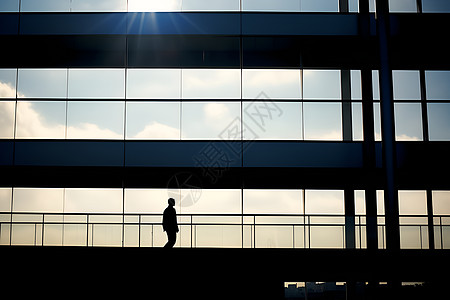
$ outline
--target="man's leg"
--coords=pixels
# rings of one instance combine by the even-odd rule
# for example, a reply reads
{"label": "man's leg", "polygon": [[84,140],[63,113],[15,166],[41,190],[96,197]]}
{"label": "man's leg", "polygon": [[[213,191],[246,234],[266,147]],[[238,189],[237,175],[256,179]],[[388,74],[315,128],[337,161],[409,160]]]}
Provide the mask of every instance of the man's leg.
{"label": "man's leg", "polygon": [[173,248],[174,244],[175,246],[176,240],[176,232],[170,232],[166,231],[168,239],[168,241],[164,247],[165,248]]}

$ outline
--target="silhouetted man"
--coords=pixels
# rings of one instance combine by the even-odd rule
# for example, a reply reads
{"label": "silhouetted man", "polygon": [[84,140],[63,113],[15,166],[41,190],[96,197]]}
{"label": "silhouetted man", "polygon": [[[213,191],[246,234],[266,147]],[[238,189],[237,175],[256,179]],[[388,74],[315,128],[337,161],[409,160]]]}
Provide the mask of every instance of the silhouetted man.
{"label": "silhouetted man", "polygon": [[174,244],[176,243],[177,233],[179,230],[177,223],[176,212],[175,208],[174,210],[175,201],[173,198],[169,198],[168,201],[168,207],[164,210],[163,217],[163,231],[167,232],[168,241],[164,247],[165,248],[173,248]]}

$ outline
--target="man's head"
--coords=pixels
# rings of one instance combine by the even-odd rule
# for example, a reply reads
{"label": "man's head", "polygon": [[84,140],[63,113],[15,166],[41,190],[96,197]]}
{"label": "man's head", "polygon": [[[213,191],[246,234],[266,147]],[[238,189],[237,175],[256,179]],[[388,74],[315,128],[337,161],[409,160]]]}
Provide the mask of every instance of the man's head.
{"label": "man's head", "polygon": [[175,204],[175,199],[171,198],[168,199],[168,203],[170,206],[174,206]]}

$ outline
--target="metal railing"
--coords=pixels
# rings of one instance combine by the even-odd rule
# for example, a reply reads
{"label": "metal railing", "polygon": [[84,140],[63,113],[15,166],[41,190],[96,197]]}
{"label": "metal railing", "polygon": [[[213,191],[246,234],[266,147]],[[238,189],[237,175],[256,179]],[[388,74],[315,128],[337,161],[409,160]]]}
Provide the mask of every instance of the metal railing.
{"label": "metal railing", "polygon": [[[346,232],[355,234],[356,248],[366,248],[366,216],[355,216],[354,225],[346,225],[346,216],[342,215],[236,214],[177,214],[180,229],[175,247],[195,248],[200,247],[259,248],[335,248],[342,249],[346,247]],[[91,247],[96,246],[119,247],[162,247],[168,239],[162,229],[162,214],[131,214],[71,213],[0,213],[0,245],[59,246],[78,246]],[[444,249],[449,247],[450,231],[450,216],[435,216],[434,221],[435,249]],[[400,226],[400,230],[407,228],[420,237],[411,243],[416,246],[407,248],[428,249],[428,225],[424,223],[418,224],[411,222]],[[379,222],[378,226],[380,246],[383,249],[385,224]],[[354,227],[350,231],[346,231],[346,226]],[[419,216],[400,216],[404,218]]]}

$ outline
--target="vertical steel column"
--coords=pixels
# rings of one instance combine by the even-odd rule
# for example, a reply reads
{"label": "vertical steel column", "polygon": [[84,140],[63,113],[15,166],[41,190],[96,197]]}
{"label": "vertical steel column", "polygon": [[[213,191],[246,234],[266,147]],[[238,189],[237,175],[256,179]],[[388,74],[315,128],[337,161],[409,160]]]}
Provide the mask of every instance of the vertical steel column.
{"label": "vertical steel column", "polygon": [[342,110],[342,117],[343,137],[343,141],[352,141],[352,112],[351,95],[350,70],[346,69],[341,69],[341,88]]}
{"label": "vertical steel column", "polygon": [[399,230],[398,201],[398,191],[395,178],[396,160],[396,153],[393,97],[392,76],[392,72],[389,61],[389,43],[390,33],[388,0],[376,0],[377,20],[377,34],[379,46],[380,64],[380,84],[381,114],[382,136],[383,137],[382,148],[383,160],[386,222],[386,248],[389,250],[398,250],[400,246]]}
{"label": "vertical steel column", "polygon": [[[376,166],[375,153],[374,113],[373,104],[372,72],[371,68],[366,66],[361,69],[361,82],[363,117],[363,131],[364,135],[363,152],[365,175],[366,222],[367,249],[372,250],[378,249],[377,226],[376,186],[375,185],[377,177],[375,170]],[[359,26],[362,40],[368,45],[371,45],[369,4],[367,0],[359,0],[359,7],[360,11],[359,18]]]}
{"label": "vertical steel column", "polygon": [[355,236],[355,211],[354,194],[354,190],[350,188],[346,188],[344,191],[345,211],[345,249],[356,249]]}

